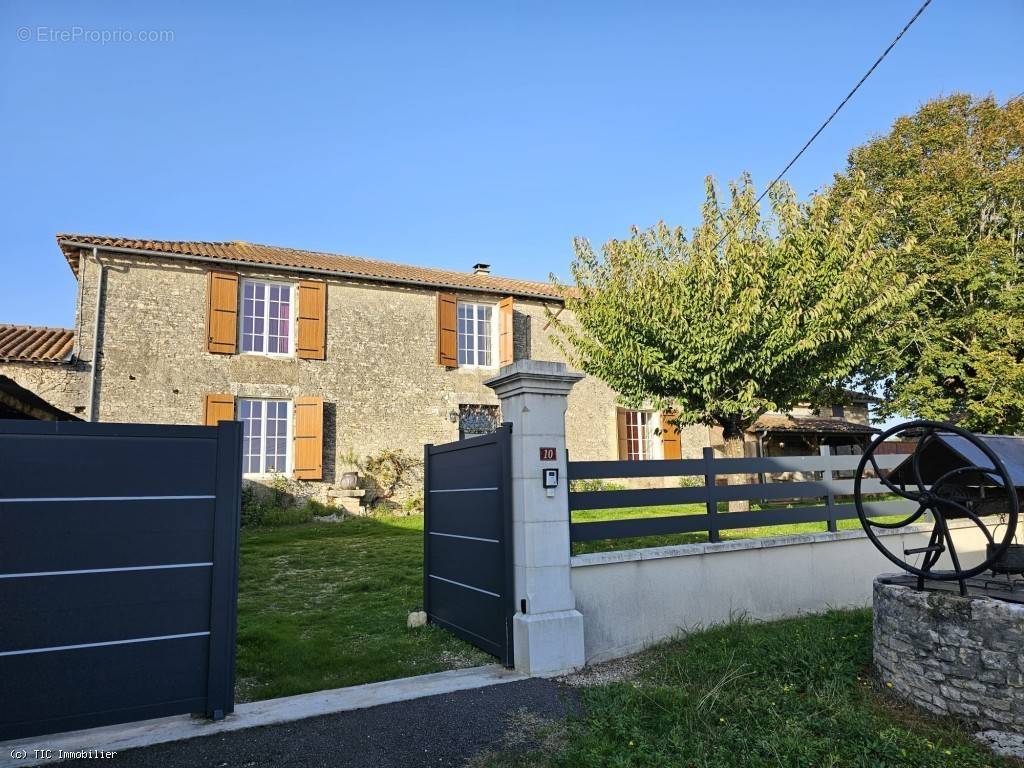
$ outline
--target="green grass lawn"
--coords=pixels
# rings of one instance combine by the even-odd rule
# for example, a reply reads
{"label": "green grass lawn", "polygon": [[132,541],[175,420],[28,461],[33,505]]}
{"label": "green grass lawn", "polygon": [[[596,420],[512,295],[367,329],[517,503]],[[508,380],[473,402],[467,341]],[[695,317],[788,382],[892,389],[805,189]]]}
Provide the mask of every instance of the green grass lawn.
{"label": "green grass lawn", "polygon": [[659,647],[637,657],[635,679],[580,688],[581,712],[563,724],[549,724],[541,734],[545,749],[525,754],[492,754],[486,764],[500,766],[675,768],[823,768],[829,766],[856,768],[968,768],[1020,765],[998,759],[970,740],[969,730],[954,720],[929,718],[897,702],[888,690],[875,681],[871,672],[871,615],[865,609],[762,624],[742,623],[711,629]]}
{"label": "green grass lawn", "polygon": [[237,700],[250,701],[495,662],[492,658],[434,626],[410,630],[405,627],[408,613],[422,607],[422,516],[351,519],[341,523],[318,523],[242,531],[238,611],[237,667]]}
{"label": "green grass lawn", "polygon": [[[572,543],[572,554],[580,554],[646,547],[653,547],[707,542],[709,538],[707,532],[697,532],[657,536],[635,537],[587,542]],[[577,511],[571,513],[572,522],[579,522],[705,514],[707,508],[702,504],[683,504],[667,506],[622,508],[616,509]],[[721,530],[720,537],[722,541],[821,532],[827,531],[827,523],[821,522]],[[838,520],[838,530],[861,529],[859,519]],[[903,516],[882,516],[876,519],[882,521],[898,520]],[[719,515],[727,517],[724,506]],[[758,510],[757,504],[751,504],[751,510]],[[811,505],[811,501],[805,501],[801,505]],[[765,507],[766,512],[773,507]]]}

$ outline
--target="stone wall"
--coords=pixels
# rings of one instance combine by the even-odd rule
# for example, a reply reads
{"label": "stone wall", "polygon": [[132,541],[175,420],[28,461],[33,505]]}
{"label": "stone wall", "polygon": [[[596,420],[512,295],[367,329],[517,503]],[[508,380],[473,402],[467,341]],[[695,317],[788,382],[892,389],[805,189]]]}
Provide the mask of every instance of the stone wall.
{"label": "stone wall", "polygon": [[900,696],[935,714],[959,716],[980,727],[1024,733],[1024,605],[986,598],[964,598],[956,594],[941,592],[921,592],[906,586],[889,584],[877,579],[874,586],[874,660],[882,680],[890,684]]}
{"label": "stone wall", "polygon": [[[420,457],[425,443],[444,443],[458,439],[458,424],[450,419],[462,404],[499,404],[495,395],[482,383],[498,369],[444,368],[436,362],[436,291],[432,289],[327,278],[327,360],[210,354],[205,345],[207,265],[101,253],[106,266],[97,388],[98,419],[117,422],[200,423],[208,393],[228,393],[237,397],[290,398],[316,395],[325,398],[325,483],[336,483],[352,457],[362,458],[385,449],[399,449]],[[567,422],[569,451],[577,459],[614,459],[617,448],[614,394],[606,385],[588,376],[570,395]],[[515,305],[514,342],[516,357],[560,361],[564,358],[551,336],[543,302],[517,298]],[[93,318],[98,268],[90,256],[82,262],[79,317]],[[296,282],[299,276],[285,272],[241,269],[240,275]],[[93,346],[91,320],[80,329],[79,347],[88,359]],[[459,299],[497,302],[497,296],[462,292]]]}
{"label": "stone wall", "polygon": [[6,376],[56,407],[70,414],[85,418],[87,413],[87,366],[75,363],[44,363],[0,362],[0,375]]}

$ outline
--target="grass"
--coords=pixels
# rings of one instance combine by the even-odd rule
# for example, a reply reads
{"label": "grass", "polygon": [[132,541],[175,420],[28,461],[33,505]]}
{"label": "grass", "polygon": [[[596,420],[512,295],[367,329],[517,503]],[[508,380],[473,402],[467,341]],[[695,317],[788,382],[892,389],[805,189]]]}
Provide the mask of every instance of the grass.
{"label": "grass", "polygon": [[237,676],[238,701],[249,701],[359,684],[493,662],[492,658],[434,626],[406,629],[407,613],[422,606],[422,516],[349,519],[342,523],[315,523],[242,531],[238,611]]}
{"label": "grass", "polygon": [[823,768],[829,766],[855,768],[975,768],[1021,764],[999,759],[971,741],[968,729],[953,720],[927,717],[897,702],[871,675],[871,615],[865,609],[762,624],[741,622],[700,632],[654,649],[636,658],[641,670],[633,680],[581,688],[581,712],[562,725],[558,748],[552,748],[549,732],[545,749],[519,755],[500,752],[491,756],[490,765],[556,768],[607,766],[638,768]]}
{"label": "grass", "polygon": [[[709,538],[707,532],[695,532],[654,536],[634,537],[586,542],[576,542],[572,544],[572,554],[580,554],[646,547],[653,547],[707,542]],[[707,510],[703,504],[682,504],[666,506],[621,508],[615,509],[576,511],[571,513],[572,522],[581,522],[704,514]],[[827,531],[827,523],[818,522],[721,530],[719,535],[722,541],[822,532]],[[859,519],[837,520],[838,530],[861,529]],[[761,506],[751,503],[750,510],[763,509],[767,511],[779,506]],[[879,516],[878,521],[898,520],[905,516]],[[722,517],[726,517],[725,504],[719,511]],[[814,503],[806,500],[802,504]]]}

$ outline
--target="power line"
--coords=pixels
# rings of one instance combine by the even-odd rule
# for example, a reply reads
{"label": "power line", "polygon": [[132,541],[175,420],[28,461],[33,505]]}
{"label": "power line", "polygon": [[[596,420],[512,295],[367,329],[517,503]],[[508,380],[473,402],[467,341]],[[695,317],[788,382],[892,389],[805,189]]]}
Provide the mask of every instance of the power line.
{"label": "power line", "polygon": [[[933,0],[926,0],[915,13],[887,47],[827,118],[761,194],[757,198],[752,206],[746,213],[748,213],[756,208],[831,122],[892,50],[895,46],[930,4]],[[715,251],[724,242],[731,232],[727,231],[715,245]],[[724,219],[720,213],[719,217]]]}

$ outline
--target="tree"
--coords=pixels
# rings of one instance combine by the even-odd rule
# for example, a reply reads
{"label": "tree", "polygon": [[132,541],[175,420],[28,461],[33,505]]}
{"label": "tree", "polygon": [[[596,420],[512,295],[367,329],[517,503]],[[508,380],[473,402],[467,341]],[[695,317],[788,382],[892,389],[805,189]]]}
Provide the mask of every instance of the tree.
{"label": "tree", "polygon": [[1024,431],[1024,291],[1022,265],[1024,254],[1024,98],[1001,106],[992,98],[977,99],[961,94],[928,102],[914,115],[899,118],[888,133],[851,151],[846,172],[838,176],[828,195],[839,201],[854,188],[868,187],[867,202],[873,211],[889,211],[885,225],[877,231],[875,246],[898,249],[898,270],[909,280],[925,279],[914,333],[888,350],[891,370],[878,370],[887,394],[882,416],[900,413],[936,419],[953,419],[969,429],[993,432]]}
{"label": "tree", "polygon": [[681,228],[670,228],[663,223],[646,230],[633,229],[629,239],[608,241],[598,256],[585,238],[576,239],[572,273],[576,287],[561,287],[572,320],[555,320],[556,339],[574,365],[608,383],[628,406],[651,405],[675,409],[679,424],[700,423],[722,426],[728,455],[742,455],[742,432],[767,410],[786,410],[801,401],[822,402],[869,358],[878,344],[898,337],[908,322],[906,309],[916,289],[896,272],[893,252],[873,249],[884,217],[867,211],[863,189],[841,198],[821,197],[801,206],[788,186],[779,185],[770,196],[770,215],[762,219],[749,175],[731,189],[729,208],[722,211],[713,182],[708,178],[701,222],[689,239]]}

